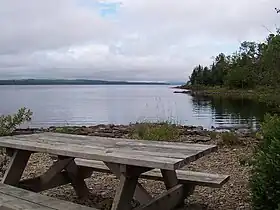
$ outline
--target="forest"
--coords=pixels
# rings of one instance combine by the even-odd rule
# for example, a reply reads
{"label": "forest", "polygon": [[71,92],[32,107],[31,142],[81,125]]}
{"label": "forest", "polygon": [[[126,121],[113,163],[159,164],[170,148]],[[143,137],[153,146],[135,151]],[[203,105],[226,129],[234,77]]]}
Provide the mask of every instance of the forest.
{"label": "forest", "polygon": [[275,89],[280,87],[280,29],[278,29],[276,33],[269,34],[265,41],[258,43],[257,42],[245,41],[241,43],[239,49],[231,55],[225,55],[223,52],[216,56],[213,62],[210,66],[197,65],[193,70],[188,82],[187,86],[202,86],[211,87],[215,86],[224,87],[231,89],[254,89],[258,87],[271,88]]}

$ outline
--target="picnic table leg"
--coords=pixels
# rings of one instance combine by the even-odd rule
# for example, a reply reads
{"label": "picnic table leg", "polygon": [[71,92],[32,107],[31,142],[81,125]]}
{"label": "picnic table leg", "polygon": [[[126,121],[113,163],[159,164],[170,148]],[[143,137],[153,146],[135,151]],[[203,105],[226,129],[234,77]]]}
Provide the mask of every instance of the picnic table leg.
{"label": "picnic table leg", "polygon": [[[152,199],[152,197],[141,184],[137,182],[135,191],[134,196],[135,199],[141,204],[146,203]],[[108,168],[115,174],[118,179],[120,179],[121,172],[120,171],[120,165],[111,163],[105,163]]]}
{"label": "picnic table leg", "polygon": [[177,175],[175,171],[167,170],[161,170],[161,171],[164,181],[166,188],[167,189],[169,189],[177,185],[179,182],[177,178]]}
{"label": "picnic table leg", "polygon": [[[68,176],[71,181],[71,183],[75,190],[78,197],[81,198],[86,198],[89,193],[89,191],[86,184],[84,180],[84,178],[80,172],[78,167],[75,162],[73,158],[72,161],[65,167],[65,171],[66,171]],[[66,159],[70,157],[59,157],[60,160]]]}
{"label": "picnic table leg", "polygon": [[2,183],[16,186],[19,182],[32,152],[23,150],[15,150],[13,153],[13,154],[8,167],[2,180]]}
{"label": "picnic table leg", "polygon": [[[176,171],[165,170],[161,170],[162,175],[164,180],[165,185],[167,190],[175,186],[179,183],[177,176]],[[188,184],[184,184],[184,196],[186,197],[192,194],[194,190],[195,186],[196,185]],[[183,205],[183,202],[182,203]]]}
{"label": "picnic table leg", "polygon": [[177,178],[176,171],[166,170],[161,170],[161,171],[167,191],[157,196],[153,199],[147,203],[136,208],[133,210],[152,210],[159,209],[170,210],[175,208],[178,207],[183,204],[184,198],[184,186],[183,184],[179,184],[179,182]]}
{"label": "picnic table leg", "polygon": [[120,184],[118,188],[117,189],[114,199],[111,210],[130,210],[131,208],[131,203],[133,196],[138,194],[135,194],[136,189],[137,187],[138,191],[143,190],[137,195],[143,195],[142,201],[148,201],[144,199],[145,197],[150,200],[150,197],[148,193],[146,195],[146,192],[144,188],[138,183],[138,179],[141,173],[151,170],[147,168],[124,165],[123,165],[111,163],[105,163],[120,180]]}
{"label": "picnic table leg", "polygon": [[111,210],[130,210],[131,208],[131,203],[138,179],[138,177],[128,177],[124,175],[126,174],[121,174],[120,177],[120,183],[119,187],[116,192],[112,206]]}

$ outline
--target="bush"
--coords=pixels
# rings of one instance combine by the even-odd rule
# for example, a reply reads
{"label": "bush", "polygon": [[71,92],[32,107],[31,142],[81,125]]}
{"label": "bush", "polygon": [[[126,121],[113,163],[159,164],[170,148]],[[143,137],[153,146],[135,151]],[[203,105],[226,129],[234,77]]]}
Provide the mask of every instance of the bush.
{"label": "bush", "polygon": [[219,145],[223,146],[224,145],[231,146],[238,145],[242,145],[243,143],[238,137],[235,133],[231,132],[225,132],[221,134],[221,142],[220,140]]}
{"label": "bush", "polygon": [[250,182],[251,187],[252,195],[253,208],[257,210],[273,210],[280,209],[280,118],[276,116],[265,115],[265,120],[262,126],[261,130],[261,134],[263,137],[261,144],[255,154],[254,158],[252,174]]}
{"label": "bush", "polygon": [[179,129],[174,125],[168,122],[163,122],[159,123],[144,123],[136,124],[134,130],[133,128],[132,137],[134,138],[146,140],[166,140],[164,141],[173,140],[178,140],[179,136]]}
{"label": "bush", "polygon": [[4,116],[5,115],[0,116],[0,136],[2,136],[11,135],[11,134],[18,126],[27,121],[29,121],[31,120],[32,112],[28,109],[24,108],[20,108],[16,114]]}

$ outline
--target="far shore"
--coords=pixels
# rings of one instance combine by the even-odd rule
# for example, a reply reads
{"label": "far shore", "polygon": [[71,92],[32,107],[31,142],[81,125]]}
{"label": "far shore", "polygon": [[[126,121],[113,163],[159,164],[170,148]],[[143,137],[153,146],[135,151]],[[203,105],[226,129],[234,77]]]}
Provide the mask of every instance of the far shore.
{"label": "far shore", "polygon": [[176,90],[175,93],[180,93],[189,94],[193,96],[201,96],[220,97],[229,98],[244,99],[249,99],[254,100],[258,102],[267,104],[271,110],[272,112],[276,112],[279,113],[280,111],[280,93],[279,91],[269,87],[258,87],[254,89],[230,89],[225,87],[211,86],[201,86],[181,85],[183,86],[178,86],[174,88],[179,90]]}

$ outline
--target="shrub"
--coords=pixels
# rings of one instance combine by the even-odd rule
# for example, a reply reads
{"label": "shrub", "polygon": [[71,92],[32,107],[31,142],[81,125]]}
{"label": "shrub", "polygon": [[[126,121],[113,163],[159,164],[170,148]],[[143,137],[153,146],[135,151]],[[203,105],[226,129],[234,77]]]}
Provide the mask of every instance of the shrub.
{"label": "shrub", "polygon": [[71,126],[66,126],[64,127],[55,127],[54,132],[60,133],[75,134],[76,134],[79,129],[79,127]]}
{"label": "shrub", "polygon": [[213,131],[211,131],[209,135],[211,139],[212,140],[218,139],[217,138],[217,132]]}
{"label": "shrub", "polygon": [[27,121],[29,121],[31,120],[32,112],[24,107],[24,108],[19,109],[17,113],[16,114],[4,116],[5,115],[0,116],[0,136],[10,135],[18,126]]}
{"label": "shrub", "polygon": [[238,138],[238,137],[235,133],[229,132],[225,132],[221,134],[221,142],[219,142],[219,145],[225,145],[229,146],[240,145],[244,143]]}
{"label": "shrub", "polygon": [[166,140],[164,141],[173,140],[178,140],[179,136],[179,130],[176,125],[174,125],[168,122],[162,122],[160,123],[144,123],[136,124],[134,130],[133,128],[132,137],[134,138],[148,140]]}
{"label": "shrub", "polygon": [[243,155],[239,157],[239,164],[242,166],[251,166],[253,163],[253,156],[252,158],[251,154],[245,154],[247,155]]}
{"label": "shrub", "polygon": [[276,116],[265,115],[265,120],[261,128],[261,132],[263,139],[258,149],[255,153],[254,158],[252,174],[250,182],[250,185],[252,193],[252,198],[253,208],[257,210],[271,210],[280,209],[280,118]]}

